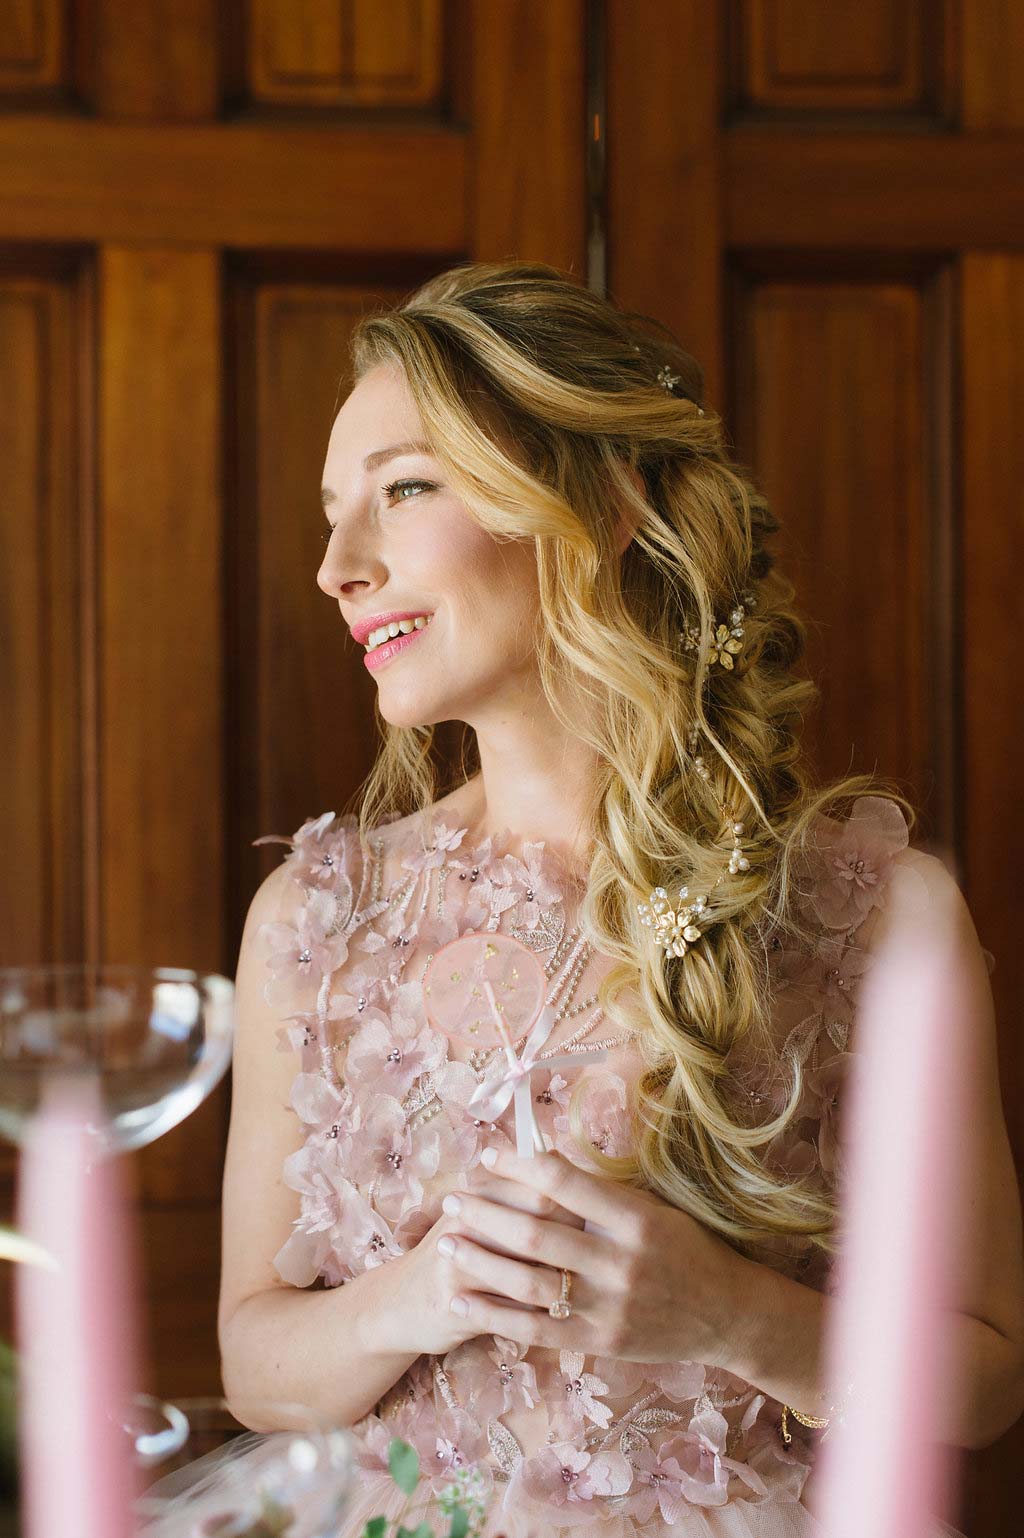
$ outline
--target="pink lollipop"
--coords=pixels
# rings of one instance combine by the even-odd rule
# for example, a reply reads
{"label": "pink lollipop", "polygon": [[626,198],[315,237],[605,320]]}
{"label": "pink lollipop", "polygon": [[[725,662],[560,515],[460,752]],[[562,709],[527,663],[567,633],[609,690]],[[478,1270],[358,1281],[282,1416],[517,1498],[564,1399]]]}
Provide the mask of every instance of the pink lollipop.
{"label": "pink lollipop", "polygon": [[[503,1047],[505,1062],[498,1061],[472,1093],[468,1105],[481,1120],[494,1121],[514,1099],[517,1152],[521,1158],[548,1151],[532,1107],[531,1076],[555,1023],[553,1011],[544,1003],[548,981],[541,963],[528,948],[505,934],[473,931],[443,946],[424,973],[424,1005],[431,1023],[450,1038],[463,1041],[478,1048]],[[545,1068],[605,1059],[605,1048],[544,1057]],[[512,1042],[528,1031],[521,1057],[517,1058]]]}

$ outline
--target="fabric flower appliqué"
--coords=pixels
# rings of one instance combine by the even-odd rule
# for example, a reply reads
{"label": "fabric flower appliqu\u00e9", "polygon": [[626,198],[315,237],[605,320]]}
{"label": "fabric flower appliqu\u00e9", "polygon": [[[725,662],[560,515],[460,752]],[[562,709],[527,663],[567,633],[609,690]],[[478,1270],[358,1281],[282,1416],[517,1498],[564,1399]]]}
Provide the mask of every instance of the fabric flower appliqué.
{"label": "fabric flower appliqu\u00e9", "polygon": [[369,1098],[378,1092],[401,1101],[419,1075],[438,1066],[445,1060],[446,1044],[442,1037],[396,1005],[388,1018],[382,1011],[374,1011],[350,1039],[343,1069],[345,1080],[357,1096]]}
{"label": "fabric flower appliqu\u00e9", "polygon": [[570,1438],[588,1423],[607,1429],[612,1417],[611,1408],[596,1397],[608,1391],[608,1384],[593,1373],[584,1371],[584,1354],[577,1351],[561,1350],[557,1369],[550,1363],[542,1367],[539,1382],[551,1408],[552,1423],[559,1435]]}
{"label": "fabric flower appliqu\u00e9", "polygon": [[632,1480],[632,1471],[628,1460],[620,1453],[609,1451],[591,1454],[567,1441],[548,1444],[518,1466],[507,1495],[507,1503],[512,1504],[513,1486],[541,1510],[552,1507],[559,1508],[559,1519],[563,1524],[575,1525],[593,1518],[593,1503],[603,1497],[621,1495],[629,1490]]}
{"label": "fabric flower appliqu\u00e9", "polygon": [[873,906],[881,906],[886,882],[893,860],[909,843],[909,830],[902,812],[896,803],[885,797],[870,796],[857,798],[846,821],[820,817],[816,824],[818,859],[815,865],[816,879],[809,897],[811,906],[827,928],[849,930],[858,927]]}

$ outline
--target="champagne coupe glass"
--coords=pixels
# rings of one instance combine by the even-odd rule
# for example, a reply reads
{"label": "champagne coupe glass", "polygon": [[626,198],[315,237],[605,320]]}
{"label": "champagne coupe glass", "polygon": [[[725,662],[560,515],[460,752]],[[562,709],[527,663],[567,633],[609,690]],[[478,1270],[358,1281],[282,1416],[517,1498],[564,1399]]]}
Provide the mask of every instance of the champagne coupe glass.
{"label": "champagne coupe glass", "polygon": [[[336,1538],[353,1479],[354,1456],[348,1432],[306,1406],[272,1402],[236,1406],[233,1413],[223,1398],[189,1398],[167,1403],[148,1395],[136,1395],[129,1404],[124,1423],[134,1445],[139,1488],[134,1510],[136,1538],[307,1538]],[[288,1427],[263,1433],[247,1430],[248,1425]]]}
{"label": "champagne coupe glass", "polygon": [[189,1116],[219,1083],[230,1063],[234,1022],[234,984],[225,977],[176,968],[110,963],[72,963],[0,967],[0,1134],[19,1144],[50,1083],[67,1077],[93,1079],[102,1115],[89,1125],[98,1157],[133,1150],[149,1144]]}
{"label": "champagne coupe glass", "polygon": [[0,1134],[20,1146],[19,1220],[26,1234],[50,1254],[48,1269],[19,1267],[17,1318],[23,1369],[19,1413],[21,1488],[29,1538],[47,1538],[75,1518],[81,1538],[122,1538],[131,1519],[129,1489],[134,1448],[124,1438],[118,1410],[133,1386],[136,1363],[136,1289],[132,1215],[125,1202],[115,1155],[145,1146],[184,1120],[214,1090],[230,1064],[234,1029],[234,985],[229,979],[184,969],[109,963],[72,963],[0,967]]}

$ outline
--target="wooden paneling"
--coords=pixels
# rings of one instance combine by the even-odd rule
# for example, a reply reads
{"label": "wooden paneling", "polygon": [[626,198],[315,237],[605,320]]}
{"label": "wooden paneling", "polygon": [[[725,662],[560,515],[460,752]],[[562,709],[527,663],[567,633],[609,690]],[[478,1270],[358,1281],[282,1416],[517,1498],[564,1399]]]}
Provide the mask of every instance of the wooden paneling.
{"label": "wooden paneling", "polygon": [[[1020,488],[1024,480],[1024,453],[1019,426],[1024,416],[1024,252],[994,256],[968,254],[962,263],[960,327],[963,340],[962,431],[962,667],[964,710],[962,742],[967,890],[976,927],[997,960],[993,981],[1000,1023],[1000,1055],[1004,1108],[1019,1170],[1024,1168],[1024,1040],[1020,1025],[1020,1002],[1024,994],[1024,894],[1017,876],[1024,847],[1017,810],[1024,760],[1024,676],[1013,660],[1022,611],[1021,574],[1024,569],[1024,527]],[[969,1459],[969,1510],[980,1515],[972,1534],[1015,1534],[1020,1524],[1020,1470],[1024,1449],[1024,1422],[1019,1422],[1005,1438]]]}
{"label": "wooden paneling", "polygon": [[1017,133],[1024,127],[1024,8],[1018,0],[971,0],[962,5],[962,55],[958,62],[962,103],[961,126],[973,134],[980,132]]}
{"label": "wooden paneling", "polygon": [[319,108],[359,106],[383,109],[414,106],[425,108],[440,106],[443,54],[443,14],[440,0],[393,0],[384,8],[373,0],[308,0],[300,7],[288,0],[248,0],[246,17],[248,94],[251,104],[306,106]]}
{"label": "wooden paneling", "polygon": [[[1021,902],[1009,888],[1024,849],[1011,809],[1024,769],[1021,686],[1011,656],[1024,537],[1019,501],[1024,327],[1024,140],[1022,136],[1024,13],[1009,0],[821,6],[810,0],[729,0],[712,16],[695,0],[608,0],[608,290],[617,301],[666,319],[709,371],[709,397],[722,412],[733,450],[766,492],[783,525],[777,547],[810,628],[808,664],[824,694],[805,741],[825,774],[872,766],[901,783],[922,812],[914,843],[938,847],[964,888],[982,943],[992,951],[1004,1102],[1018,1166],[1024,1162],[1024,1061],[1019,1030]],[[1022,1420],[990,1448],[959,1455],[966,1482],[946,1515],[974,1538],[1001,1538],[1018,1529]]]}
{"label": "wooden paneling", "polygon": [[917,118],[922,125],[946,117],[951,109],[954,59],[948,46],[957,14],[952,0],[864,0],[855,5],[821,5],[818,0],[730,0],[727,9],[730,38],[730,62],[735,114],[768,124],[775,117],[799,115],[808,128],[823,126],[841,116],[859,115],[864,119]]}
{"label": "wooden paneling", "polygon": [[541,0],[504,0],[491,4],[474,4],[469,40],[472,46],[471,104],[474,152],[467,169],[466,199],[470,222],[469,250],[486,259],[546,260],[584,276],[587,198],[582,147],[585,129],[584,0],[560,0],[556,6]]}
{"label": "wooden paneling", "polygon": [[[79,32],[80,63],[90,110],[106,119],[128,121],[172,121],[212,118],[219,112],[221,95],[220,0],[89,0],[86,27]],[[77,6],[81,22],[84,7]]]}
{"label": "wooden paneling", "polygon": [[256,124],[119,124],[24,115],[0,119],[0,228],[12,239],[186,243],[216,247],[308,249],[341,252],[458,252],[465,244],[467,211],[460,192],[467,169],[465,135],[438,128],[418,132],[385,126],[341,128]]}
{"label": "wooden paneling", "polygon": [[874,252],[958,250],[969,230],[972,249],[988,249],[1024,245],[1024,201],[1015,191],[1024,184],[1024,141],[1013,136],[811,135],[775,131],[759,135],[745,131],[725,140],[723,151],[725,185],[723,190],[730,247]]}
{"label": "wooden paneling", "polygon": [[0,265],[0,396],[10,404],[0,438],[0,479],[5,487],[0,530],[0,717],[5,724],[4,750],[0,757],[0,842],[8,870],[18,877],[0,885],[0,963],[7,965],[78,959],[86,943],[86,906],[91,884],[87,795],[94,726],[90,705],[94,654],[87,618],[93,601],[90,551],[93,513],[91,489],[80,452],[80,410],[88,382],[80,376],[92,314],[90,276],[72,260]]}
{"label": "wooden paneling", "polygon": [[316,584],[326,526],[319,494],[324,457],[337,402],[350,387],[347,338],[361,310],[398,298],[398,290],[299,281],[258,269],[233,271],[229,304],[235,461],[230,468],[232,654],[238,664],[233,690],[229,801],[234,817],[235,888],[248,895],[282,856],[277,845],[251,849],[251,839],[270,831],[289,833],[305,816],[340,807],[370,769],[377,746],[373,682],[334,602]]}
{"label": "wooden paneling", "polygon": [[68,46],[67,10],[63,0],[6,0],[0,8],[0,104],[9,109],[27,101],[51,106],[58,104],[67,90]]}
{"label": "wooden paneling", "polygon": [[[5,651],[17,662],[0,681],[12,748],[1,770],[8,877],[2,900],[9,959],[105,957],[233,971],[245,908],[274,852],[249,841],[345,802],[370,762],[373,688],[332,603],[316,587],[321,521],[316,492],[354,316],[460,258],[538,258],[604,281],[613,300],[665,321],[698,358],[737,455],[765,487],[783,523],[780,557],[796,577],[824,699],[808,743],[828,774],[876,763],[924,805],[922,830],[952,853],[984,943],[995,953],[1004,1091],[1015,1149],[1024,1158],[1024,1061],[1018,1044],[1020,903],[1007,884],[1023,853],[1011,812],[1022,764],[1012,624],[1024,536],[1017,501],[1024,331],[1023,18],[1012,0],[900,0],[837,8],[803,0],[400,0],[383,7],[366,0],[9,0],[0,25],[0,232],[0,364],[8,410],[0,549]],[[153,1384],[161,1393],[217,1391],[215,1318],[226,1083],[206,1108],[133,1162],[142,1209]],[[968,1457],[963,1528],[978,1538],[1012,1532],[1024,1426]]]}
{"label": "wooden paneling", "polygon": [[[762,274],[736,283],[730,309],[739,355],[733,361],[736,403],[730,414],[745,462],[751,464],[784,524],[776,546],[779,562],[797,585],[799,606],[809,620],[807,668],[823,689],[822,710],[808,721],[804,742],[819,770],[829,776],[874,769],[897,778],[928,817],[918,836],[937,834],[951,844],[952,770],[946,756],[953,730],[934,713],[952,708],[952,678],[941,673],[951,648],[931,645],[936,622],[952,625],[947,558],[952,488],[933,484],[929,379],[935,369],[949,371],[949,323],[932,334],[922,289],[911,282],[796,280]],[[936,826],[935,788],[942,813]]]}
{"label": "wooden paneling", "polygon": [[[220,273],[215,253],[109,246],[101,257],[102,326],[99,381],[102,585],[99,628],[102,639],[100,804],[102,837],[101,928],[104,959],[218,971],[225,967],[225,891],[223,729],[225,711],[222,618]],[[218,1198],[224,1103],[222,1093],[139,1158],[145,1171],[144,1196],[161,1202]]]}

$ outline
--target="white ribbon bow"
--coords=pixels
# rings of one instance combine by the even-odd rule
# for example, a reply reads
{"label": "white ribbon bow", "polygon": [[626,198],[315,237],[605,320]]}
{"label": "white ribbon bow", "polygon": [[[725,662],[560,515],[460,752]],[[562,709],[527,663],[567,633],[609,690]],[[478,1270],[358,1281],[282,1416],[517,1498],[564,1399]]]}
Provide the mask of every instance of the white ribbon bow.
{"label": "white ribbon bow", "polygon": [[544,1007],[524,1044],[521,1057],[517,1059],[512,1048],[506,1048],[506,1062],[497,1064],[475,1088],[467,1104],[480,1120],[495,1121],[514,1097],[517,1153],[519,1157],[531,1157],[535,1150],[547,1151],[533,1112],[531,1074],[536,1067],[554,1068],[575,1063],[605,1060],[607,1049],[591,1049],[581,1052],[567,1052],[540,1060],[539,1054],[555,1026],[554,1014],[548,1005]]}

